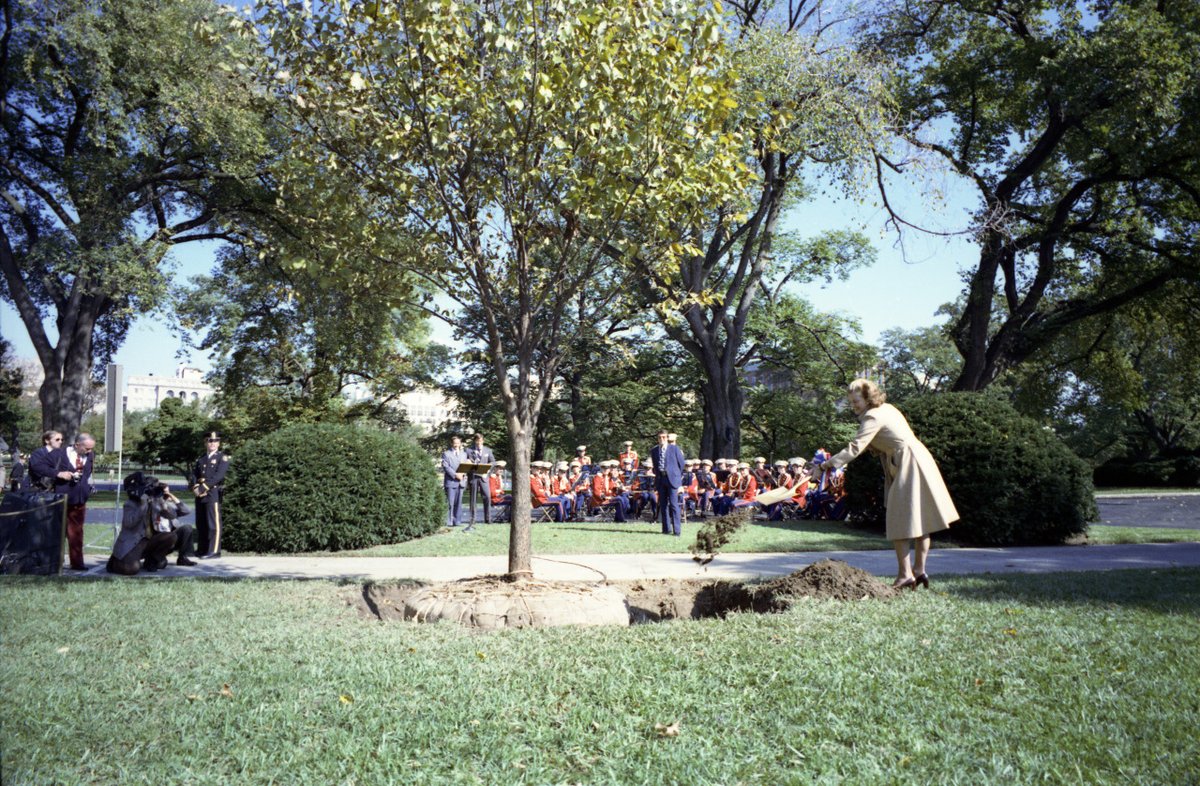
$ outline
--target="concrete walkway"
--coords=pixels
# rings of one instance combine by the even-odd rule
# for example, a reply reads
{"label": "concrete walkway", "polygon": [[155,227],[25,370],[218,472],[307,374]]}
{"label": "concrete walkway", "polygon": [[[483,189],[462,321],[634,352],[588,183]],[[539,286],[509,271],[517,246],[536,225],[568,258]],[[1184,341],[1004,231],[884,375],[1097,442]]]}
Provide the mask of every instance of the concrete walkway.
{"label": "concrete walkway", "polygon": [[[788,553],[722,554],[706,566],[700,566],[687,554],[633,554],[534,556],[533,567],[536,577],[549,580],[724,579],[747,579],[785,575],[825,558],[841,560],[879,576],[893,577],[897,568],[893,551],[845,551]],[[215,560],[202,560],[196,567],[178,567],[172,562],[166,570],[138,577],[254,579],[303,579],[443,582],[490,574],[503,574],[507,569],[507,556],[392,558],[231,556]],[[1139,568],[1200,567],[1200,543],[1126,545],[932,549],[927,566],[932,576],[979,573],[1037,573],[1067,571],[1090,571]],[[89,577],[108,576],[101,563],[85,573],[63,572],[66,576]]]}

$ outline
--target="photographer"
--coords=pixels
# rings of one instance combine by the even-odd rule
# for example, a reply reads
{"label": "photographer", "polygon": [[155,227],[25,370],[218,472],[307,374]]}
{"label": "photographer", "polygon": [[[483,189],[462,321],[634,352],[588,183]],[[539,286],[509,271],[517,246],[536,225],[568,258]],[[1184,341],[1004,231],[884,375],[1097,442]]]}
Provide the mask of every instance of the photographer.
{"label": "photographer", "polygon": [[136,575],[142,568],[152,573],[166,564],[165,556],[176,547],[177,536],[175,532],[160,532],[154,530],[151,504],[149,500],[149,491],[159,486],[157,479],[136,471],[124,479],[123,486],[127,499],[123,507],[121,529],[106,567],[108,572],[123,575]]}
{"label": "photographer", "polygon": [[[191,557],[195,557],[194,546],[194,527],[188,524],[177,524],[177,520],[190,512],[187,506],[173,494],[166,483],[158,482],[149,488],[147,493],[153,530],[157,533],[174,533],[176,537],[175,550],[178,554],[176,564],[180,566],[193,566],[197,564]],[[155,569],[160,569],[166,565],[165,556]],[[156,480],[148,477],[147,482]]]}

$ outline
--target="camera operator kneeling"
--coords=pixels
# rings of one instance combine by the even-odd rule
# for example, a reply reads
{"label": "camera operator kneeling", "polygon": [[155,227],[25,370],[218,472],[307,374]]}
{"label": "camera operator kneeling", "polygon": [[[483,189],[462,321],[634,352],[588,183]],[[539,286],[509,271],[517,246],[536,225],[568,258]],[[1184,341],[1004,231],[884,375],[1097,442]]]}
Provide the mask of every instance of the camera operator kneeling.
{"label": "camera operator kneeling", "polygon": [[157,571],[167,565],[166,555],[177,548],[181,552],[176,564],[195,565],[185,554],[191,548],[192,528],[186,525],[175,528],[174,519],[187,513],[187,508],[170,493],[168,487],[153,477],[137,472],[124,479],[123,486],[127,499],[123,507],[121,529],[107,565],[108,572],[124,575],[134,575],[143,569],[149,572]]}

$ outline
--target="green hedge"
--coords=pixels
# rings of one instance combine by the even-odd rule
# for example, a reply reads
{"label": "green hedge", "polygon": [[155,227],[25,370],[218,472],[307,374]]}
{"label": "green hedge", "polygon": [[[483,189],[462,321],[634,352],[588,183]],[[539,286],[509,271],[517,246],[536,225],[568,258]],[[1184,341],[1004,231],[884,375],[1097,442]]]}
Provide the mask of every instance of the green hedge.
{"label": "green hedge", "polygon": [[[1087,531],[1087,522],[1097,518],[1090,467],[1070,451],[1052,432],[1018,413],[1007,401],[987,393],[947,393],[910,399],[904,412],[919,439],[925,443],[938,463],[962,520],[949,531],[955,539],[982,545],[1022,545],[1055,544]],[[878,461],[864,455],[850,465],[847,474],[848,509],[852,520],[882,528],[882,476]]]}
{"label": "green hedge", "polygon": [[429,456],[412,441],[395,434],[363,426],[332,424],[294,424],[244,444],[231,459],[224,509],[223,542],[232,551],[293,552],[354,549],[404,541],[437,531],[445,520],[445,502]]}

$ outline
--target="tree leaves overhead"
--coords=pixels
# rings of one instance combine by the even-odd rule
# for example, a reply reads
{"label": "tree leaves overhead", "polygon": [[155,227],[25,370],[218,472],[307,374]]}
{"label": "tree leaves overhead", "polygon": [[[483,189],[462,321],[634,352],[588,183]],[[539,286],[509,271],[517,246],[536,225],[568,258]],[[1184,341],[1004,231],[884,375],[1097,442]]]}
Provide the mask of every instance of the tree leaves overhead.
{"label": "tree leaves overhead", "polygon": [[940,157],[973,186],[979,198],[974,223],[981,255],[969,276],[967,302],[952,334],[966,361],[955,387],[979,390],[1053,340],[1070,325],[1152,295],[1171,282],[1200,280],[1200,125],[1200,6],[1194,3],[1133,0],[1088,4],[1072,0],[1030,0],[1018,3],[979,4],[970,0],[906,0],[886,3],[869,29],[877,44],[907,67],[896,74],[912,142]]}

